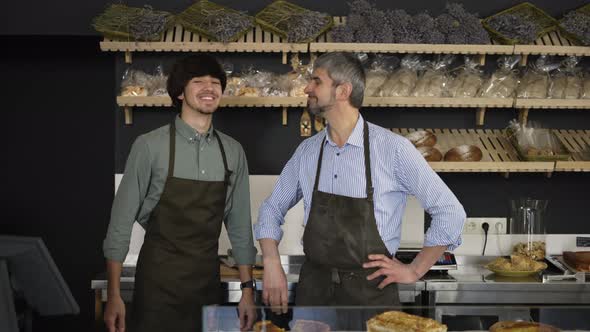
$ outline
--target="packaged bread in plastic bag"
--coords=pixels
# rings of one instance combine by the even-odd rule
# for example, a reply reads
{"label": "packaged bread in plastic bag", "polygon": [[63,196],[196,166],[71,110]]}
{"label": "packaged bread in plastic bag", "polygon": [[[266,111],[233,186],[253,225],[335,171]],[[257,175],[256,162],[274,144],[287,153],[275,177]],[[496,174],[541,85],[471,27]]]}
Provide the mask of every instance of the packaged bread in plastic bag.
{"label": "packaged bread in plastic bag", "polygon": [[477,97],[484,80],[483,77],[483,71],[479,68],[479,64],[470,56],[465,56],[464,61],[464,65],[454,70],[454,76],[452,76],[448,84],[447,95],[450,97],[463,97],[461,98]]}
{"label": "packaged bread in plastic bag", "polygon": [[449,70],[451,64],[454,60],[456,56],[449,54],[445,55],[438,55],[434,60],[427,63],[426,68],[419,77],[413,92],[412,95],[416,97],[445,97],[447,93],[448,84],[450,80]]}
{"label": "packaged bread in plastic bag", "polygon": [[406,55],[401,61],[400,68],[395,71],[380,88],[378,94],[379,97],[405,97],[410,96],[415,86],[418,79],[418,69],[422,66],[421,59],[418,55]]}
{"label": "packaged bread in plastic bag", "polygon": [[584,77],[583,88],[581,96],[581,98],[588,99],[590,99],[590,72],[587,72]]}
{"label": "packaged bread in plastic bag", "polygon": [[155,74],[148,78],[148,92],[150,96],[168,96],[167,87],[167,81],[168,77],[164,73],[163,67],[160,63],[156,68],[154,73]]}
{"label": "packaged bread in plastic bag", "polygon": [[567,56],[562,62],[559,68],[552,76],[549,88],[549,98],[562,99],[579,99],[582,91],[582,85],[583,85],[581,68],[577,67],[580,58],[573,56]]}
{"label": "packaged bread in plastic bag", "polygon": [[481,97],[488,98],[508,98],[513,97],[519,82],[518,77],[518,71],[515,67],[521,59],[520,55],[512,55],[510,56],[503,56],[498,59],[498,69],[486,81],[483,85],[481,91]]}
{"label": "packaged bread in plastic bag", "polygon": [[150,75],[140,70],[134,69],[133,67],[129,67],[125,72],[122,77],[121,86],[121,96],[148,96],[149,90],[148,88],[150,80]]}
{"label": "packaged bread in plastic bag", "polygon": [[308,83],[309,77],[311,73],[313,63],[313,59],[308,65],[304,65],[296,53],[291,59],[292,71],[286,75],[287,79],[286,81],[281,81],[285,88],[288,92],[288,96],[295,97],[306,97],[307,95],[304,91]]}
{"label": "packaged bread in plastic bag", "polygon": [[530,64],[523,75],[519,84],[517,94],[517,98],[546,98],[549,87],[550,79],[550,73],[559,67],[559,63],[549,56],[543,55],[538,57],[536,61]]}
{"label": "packaged bread in plastic bag", "polygon": [[386,81],[392,73],[399,63],[399,59],[397,57],[378,54],[374,59],[369,70],[366,73],[365,96],[369,97],[373,97],[378,96],[380,88]]}

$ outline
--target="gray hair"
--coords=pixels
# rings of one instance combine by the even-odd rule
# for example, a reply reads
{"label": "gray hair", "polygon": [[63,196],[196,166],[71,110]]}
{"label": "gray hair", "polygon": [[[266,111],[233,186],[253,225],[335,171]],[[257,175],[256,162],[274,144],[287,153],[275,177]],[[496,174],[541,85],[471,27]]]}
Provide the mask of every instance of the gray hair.
{"label": "gray hair", "polygon": [[314,70],[320,68],[325,69],[329,77],[334,81],[334,85],[336,85],[348,82],[352,84],[352,91],[349,100],[350,104],[356,108],[360,108],[363,102],[365,86],[365,72],[359,59],[354,54],[341,52],[335,52],[331,53],[326,53],[317,58],[314,64]]}

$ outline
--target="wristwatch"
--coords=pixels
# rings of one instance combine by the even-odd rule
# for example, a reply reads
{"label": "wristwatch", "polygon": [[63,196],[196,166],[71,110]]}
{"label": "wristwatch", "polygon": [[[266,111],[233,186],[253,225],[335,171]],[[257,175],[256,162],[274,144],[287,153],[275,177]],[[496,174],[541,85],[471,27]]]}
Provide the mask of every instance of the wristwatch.
{"label": "wristwatch", "polygon": [[240,285],[240,289],[249,288],[256,290],[256,281],[254,280],[249,280],[251,281],[242,282]]}

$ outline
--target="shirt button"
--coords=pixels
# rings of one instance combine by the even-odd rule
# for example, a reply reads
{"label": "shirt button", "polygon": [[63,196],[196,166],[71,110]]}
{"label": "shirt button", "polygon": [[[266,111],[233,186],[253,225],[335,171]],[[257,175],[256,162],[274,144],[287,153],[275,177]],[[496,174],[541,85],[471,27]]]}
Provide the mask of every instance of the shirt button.
{"label": "shirt button", "polygon": [[201,173],[204,174],[205,174],[205,170],[202,170]]}
{"label": "shirt button", "polygon": [[337,156],[341,155],[339,154],[341,153],[336,153]]}
{"label": "shirt button", "polygon": [[335,175],[334,174],[334,178],[337,178],[339,176]]}

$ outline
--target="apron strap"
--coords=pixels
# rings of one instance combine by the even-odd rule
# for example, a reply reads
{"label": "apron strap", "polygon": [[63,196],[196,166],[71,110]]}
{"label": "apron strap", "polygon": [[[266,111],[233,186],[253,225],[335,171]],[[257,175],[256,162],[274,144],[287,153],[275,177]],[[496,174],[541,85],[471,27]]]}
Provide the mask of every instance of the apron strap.
{"label": "apron strap", "polygon": [[[369,132],[368,123],[364,121],[363,129],[364,147],[365,170],[366,182],[366,193],[368,201],[373,201],[373,197],[374,189],[372,186],[372,179],[371,172],[370,155]],[[325,136],[322,141],[319,155],[318,160],[315,181],[313,190],[317,192],[319,185],[319,181],[324,149],[326,138]],[[329,134],[326,130],[326,136]]]}
{"label": "apron strap", "polygon": [[368,201],[373,201],[373,195],[374,189],[372,186],[371,168],[370,159],[369,129],[366,121],[364,121],[364,150],[365,164],[366,186],[366,192]]}
{"label": "apron strap", "polygon": [[170,125],[170,129],[169,150],[169,162],[168,173],[167,178],[172,178],[174,174],[175,158],[175,141],[176,133],[175,120],[173,120]]}
{"label": "apron strap", "polygon": [[228,183],[231,175],[233,173],[228,167],[226,156],[225,152],[224,147],[218,134],[216,130],[212,130],[218,142],[222,156],[225,172],[225,182]]}

